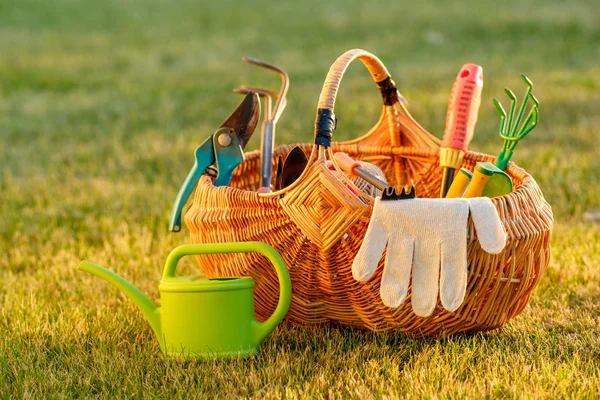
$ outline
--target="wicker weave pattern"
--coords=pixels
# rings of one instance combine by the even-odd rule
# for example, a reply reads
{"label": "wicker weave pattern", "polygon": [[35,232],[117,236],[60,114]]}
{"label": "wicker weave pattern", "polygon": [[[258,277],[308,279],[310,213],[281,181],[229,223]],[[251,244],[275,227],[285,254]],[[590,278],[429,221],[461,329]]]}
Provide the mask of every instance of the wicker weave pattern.
{"label": "wicker weave pattern", "polygon": [[[301,148],[310,156],[309,166],[295,184],[279,192],[268,195],[258,195],[260,161],[258,152],[247,153],[245,162],[236,170],[230,187],[214,187],[208,177],[203,177],[197,186],[192,205],[184,217],[193,243],[258,240],[272,245],[282,254],[290,271],[293,289],[292,304],[286,319],[301,324],[314,325],[330,321],[372,330],[399,330],[410,335],[431,335],[494,329],[503,325],[523,309],[549,261],[552,212],[534,179],[522,169],[512,163],[507,170],[516,188],[512,194],[493,199],[509,237],[504,252],[497,255],[486,254],[477,242],[473,224],[469,218],[468,260],[469,266],[467,292],[464,302],[456,312],[450,314],[439,305],[429,318],[418,317],[411,310],[410,295],[401,307],[393,311],[382,304],[379,294],[383,260],[370,281],[359,283],[352,278],[351,265],[367,229],[372,206],[356,198],[344,183],[325,167],[326,152],[309,144],[300,144]],[[332,151],[344,151],[354,158],[372,162],[382,169],[390,183],[415,182],[420,197],[437,197],[442,172],[438,164],[438,142],[414,121],[403,105],[384,106],[381,119],[367,135],[349,142],[332,144]],[[245,255],[224,255],[199,256],[198,261],[203,272],[209,276],[250,275],[256,280],[255,301],[257,317],[264,321],[275,308],[279,296],[276,274],[266,259],[257,254]],[[341,57],[341,67],[332,68],[339,76],[336,83],[323,89],[329,99],[335,96],[343,71],[352,60],[358,58],[375,64],[367,67],[373,75],[387,73],[386,69],[377,66],[377,59],[354,49]],[[467,152],[462,165],[471,169],[479,161],[494,161],[492,156]],[[274,158],[291,150],[291,146],[279,146],[274,153]]]}

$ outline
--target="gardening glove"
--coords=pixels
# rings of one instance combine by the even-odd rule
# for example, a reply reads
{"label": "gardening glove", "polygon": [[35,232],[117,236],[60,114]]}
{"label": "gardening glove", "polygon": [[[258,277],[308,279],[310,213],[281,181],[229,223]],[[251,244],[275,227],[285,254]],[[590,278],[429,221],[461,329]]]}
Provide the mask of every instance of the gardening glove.
{"label": "gardening glove", "polygon": [[353,262],[352,271],[354,279],[360,281],[368,280],[374,273],[387,245],[387,251],[381,283],[380,293],[383,303],[389,307],[396,308],[402,304],[407,295],[412,268],[412,307],[416,315],[424,317],[431,315],[435,309],[439,292],[442,304],[447,311],[455,311],[463,301],[466,292],[467,272],[467,223],[470,211],[481,247],[488,253],[497,254],[505,247],[506,235],[496,210],[489,198],[481,198],[383,200],[376,198],[371,219],[363,242]]}

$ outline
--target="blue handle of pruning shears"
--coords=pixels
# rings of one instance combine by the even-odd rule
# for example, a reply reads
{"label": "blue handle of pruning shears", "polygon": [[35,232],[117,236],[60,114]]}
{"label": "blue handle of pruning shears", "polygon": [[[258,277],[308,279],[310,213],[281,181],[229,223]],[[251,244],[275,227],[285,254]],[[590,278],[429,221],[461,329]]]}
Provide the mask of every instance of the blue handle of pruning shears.
{"label": "blue handle of pruning shears", "polygon": [[213,134],[213,145],[212,147],[214,151],[213,158],[214,162],[213,163],[218,172],[217,176],[214,183],[214,186],[225,186],[229,185],[233,175],[234,170],[244,161],[244,154],[240,144],[239,138],[235,135],[230,135],[231,141],[227,146],[221,146],[218,141],[218,137]]}
{"label": "blue handle of pruning shears", "polygon": [[209,166],[214,164],[214,152],[213,150],[212,135],[195,150],[195,161],[184,182],[180,188],[173,205],[169,225],[169,231],[174,232],[179,232],[181,229],[181,217],[183,208],[186,202],[193,190],[197,182]]}
{"label": "blue handle of pruning shears", "polygon": [[214,166],[218,172],[213,186],[225,186],[229,185],[234,171],[237,167],[244,159],[244,155],[237,135],[232,135],[230,143],[225,146],[218,144],[218,135],[212,135],[195,150],[195,161],[194,165],[188,174],[177,195],[171,212],[171,216],[169,226],[169,231],[178,233],[181,229],[181,217],[183,208],[199,179],[205,172],[209,166]]}

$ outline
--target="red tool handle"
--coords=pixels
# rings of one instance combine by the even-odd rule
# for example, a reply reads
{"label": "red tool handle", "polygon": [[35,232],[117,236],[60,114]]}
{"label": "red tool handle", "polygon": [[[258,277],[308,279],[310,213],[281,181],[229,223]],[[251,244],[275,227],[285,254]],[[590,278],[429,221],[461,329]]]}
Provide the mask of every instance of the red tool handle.
{"label": "red tool handle", "polygon": [[457,77],[453,86],[447,111],[445,132],[444,133],[441,146],[443,147],[466,151],[470,142],[473,138],[474,128],[477,121],[478,113],[481,101],[481,94],[483,86],[483,71],[481,66],[474,64],[464,64]]}

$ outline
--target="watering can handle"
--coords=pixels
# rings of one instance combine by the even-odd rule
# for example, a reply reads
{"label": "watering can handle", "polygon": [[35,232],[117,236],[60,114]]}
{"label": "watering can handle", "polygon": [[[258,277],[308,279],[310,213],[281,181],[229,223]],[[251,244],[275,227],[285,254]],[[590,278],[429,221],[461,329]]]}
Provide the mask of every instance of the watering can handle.
{"label": "watering can handle", "polygon": [[278,277],[280,288],[279,300],[276,308],[272,315],[264,322],[254,321],[254,337],[255,345],[260,344],[275,328],[285,316],[290,306],[292,293],[290,276],[284,261],[281,256],[273,247],[261,242],[236,242],[234,243],[194,244],[182,245],[172,250],[167,258],[163,275],[163,279],[171,277],[174,277],[177,264],[179,260],[185,256],[193,255],[206,254],[240,253],[257,252],[267,257],[275,268]]}

